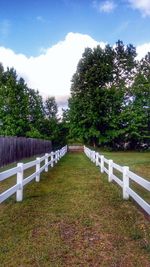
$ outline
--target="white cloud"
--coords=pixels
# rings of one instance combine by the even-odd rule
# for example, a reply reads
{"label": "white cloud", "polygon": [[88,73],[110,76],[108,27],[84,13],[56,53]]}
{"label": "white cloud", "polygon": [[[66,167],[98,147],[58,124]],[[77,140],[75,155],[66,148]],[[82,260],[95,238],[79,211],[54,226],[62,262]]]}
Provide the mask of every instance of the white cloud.
{"label": "white cloud", "polygon": [[[10,67],[14,67],[16,70],[18,75],[24,78],[30,88],[38,89],[43,96],[55,96],[60,103],[62,107],[70,93],[71,79],[76,70],[77,64],[83,53],[86,47],[96,47],[99,43],[102,47],[106,46],[104,42],[98,42],[92,38],[88,35],[77,33],[68,33],[63,41],[58,42],[57,44],[47,49],[43,49],[43,51],[40,56],[34,57],[28,57],[22,54],[17,54],[13,51],[4,47],[0,47],[0,60],[5,68]],[[137,46],[138,58],[139,59],[145,55],[150,49],[150,43],[145,44]]]}
{"label": "white cloud", "polygon": [[116,4],[111,0],[107,0],[105,1],[100,3],[99,1],[94,0],[93,3],[93,7],[95,8],[100,12],[110,13],[111,12],[116,8]]}
{"label": "white cloud", "polygon": [[150,0],[128,0],[128,1],[132,7],[132,8],[140,10],[142,12],[143,16],[150,16]]}
{"label": "white cloud", "polygon": [[68,33],[63,41],[58,42],[57,44],[47,49],[42,49],[43,53],[39,56],[35,57],[29,57],[29,58],[22,54],[17,54],[10,49],[0,47],[0,60],[6,69],[7,66],[15,68],[18,74],[24,78],[30,88],[38,89],[43,96],[54,95],[58,100],[67,98],[70,93],[70,87],[71,83],[70,81],[72,77],[76,70],[77,64],[83,53],[85,48],[89,47],[93,48],[99,44],[104,48],[104,42],[100,43],[96,41],[87,35],[76,33]]}
{"label": "white cloud", "polygon": [[144,43],[146,44],[138,45],[137,48],[137,52],[138,56],[137,54],[137,59],[139,59],[139,60],[145,56],[149,51],[150,53],[150,43]]}

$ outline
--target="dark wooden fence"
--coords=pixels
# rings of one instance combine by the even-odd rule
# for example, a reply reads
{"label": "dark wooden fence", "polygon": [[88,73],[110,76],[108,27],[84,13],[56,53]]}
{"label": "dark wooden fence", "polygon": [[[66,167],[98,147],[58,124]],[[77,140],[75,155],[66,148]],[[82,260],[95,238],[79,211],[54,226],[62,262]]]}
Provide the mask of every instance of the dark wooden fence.
{"label": "dark wooden fence", "polygon": [[51,141],[37,139],[20,137],[0,137],[0,167],[6,165],[6,164],[21,160],[21,159],[44,153],[48,153],[51,152],[52,148],[52,146]]}

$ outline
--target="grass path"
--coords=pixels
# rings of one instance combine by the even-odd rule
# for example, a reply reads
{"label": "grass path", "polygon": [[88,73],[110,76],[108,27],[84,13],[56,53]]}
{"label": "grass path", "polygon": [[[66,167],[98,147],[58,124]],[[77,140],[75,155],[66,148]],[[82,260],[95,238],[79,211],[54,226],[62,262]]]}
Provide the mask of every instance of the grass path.
{"label": "grass path", "polygon": [[150,230],[149,223],[142,214],[131,201],[123,201],[121,195],[120,189],[114,184],[109,184],[104,174],[103,177],[97,168],[82,154],[73,154],[69,153],[61,160],[56,167],[43,175],[40,183],[33,182],[26,187],[24,201],[21,203],[16,203],[14,197],[1,204],[0,209],[0,266],[3,267],[64,267],[62,266],[71,267],[77,266],[84,267],[97,267],[101,266],[116,267],[128,267],[133,266],[146,267],[150,266]]}

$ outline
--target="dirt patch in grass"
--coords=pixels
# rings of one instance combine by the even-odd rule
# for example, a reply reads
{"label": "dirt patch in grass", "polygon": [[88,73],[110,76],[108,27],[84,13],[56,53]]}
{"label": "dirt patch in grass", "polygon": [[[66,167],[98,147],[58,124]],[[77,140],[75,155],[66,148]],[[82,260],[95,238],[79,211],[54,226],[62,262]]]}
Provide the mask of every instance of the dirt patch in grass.
{"label": "dirt patch in grass", "polygon": [[64,266],[89,266],[93,267],[98,266],[140,266],[143,261],[144,266],[149,266],[149,263],[143,255],[141,256],[138,255],[138,260],[135,256],[134,245],[135,247],[134,241],[127,237],[119,234],[108,232],[103,231],[103,228],[99,224],[92,227],[81,227],[80,221],[70,225],[64,222],[60,224],[60,235],[63,241],[67,246],[68,248],[66,252],[63,257]]}

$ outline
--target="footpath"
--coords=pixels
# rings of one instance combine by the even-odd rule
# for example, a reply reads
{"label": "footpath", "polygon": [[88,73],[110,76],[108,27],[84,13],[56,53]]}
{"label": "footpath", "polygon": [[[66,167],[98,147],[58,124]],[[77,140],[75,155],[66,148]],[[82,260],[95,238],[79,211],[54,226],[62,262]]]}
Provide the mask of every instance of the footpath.
{"label": "footpath", "polygon": [[6,267],[73,267],[77,266],[84,267],[127,267],[142,266],[146,267],[150,266],[150,226],[143,213],[131,201],[126,201],[122,200],[122,193],[119,187],[113,184],[108,183],[106,176],[101,174],[98,168],[82,153],[68,153],[56,166],[47,173],[42,173],[40,183],[31,183],[25,189],[23,202],[17,204],[14,197],[1,204],[0,211],[0,267]]}

